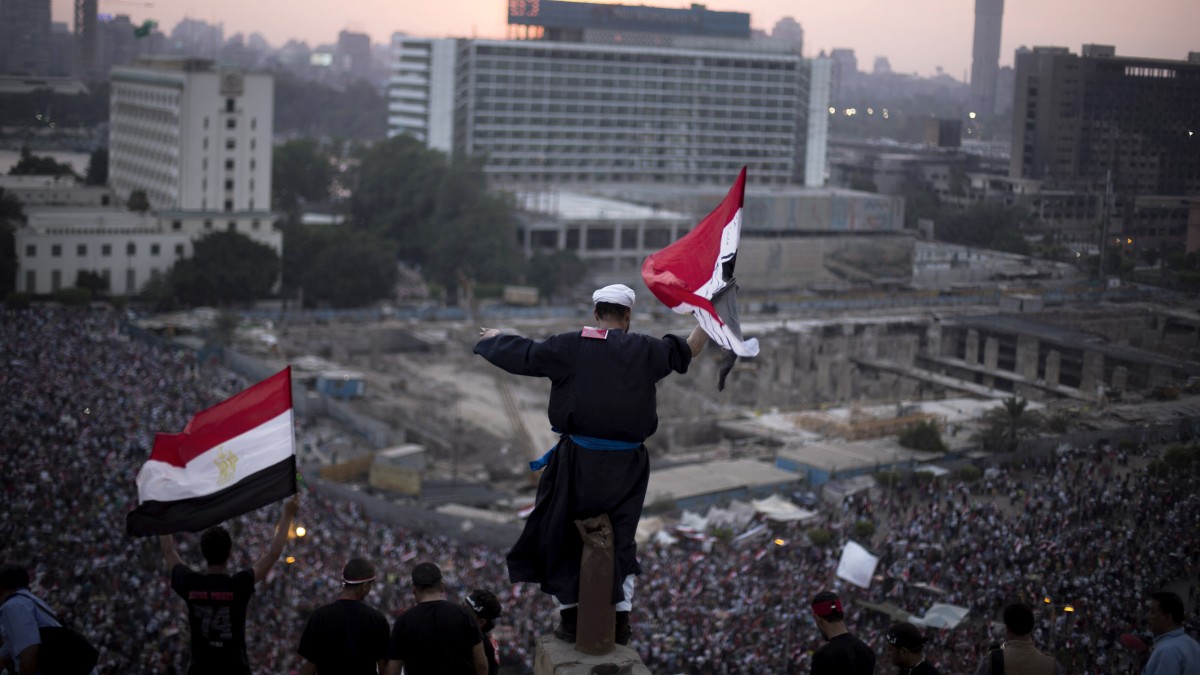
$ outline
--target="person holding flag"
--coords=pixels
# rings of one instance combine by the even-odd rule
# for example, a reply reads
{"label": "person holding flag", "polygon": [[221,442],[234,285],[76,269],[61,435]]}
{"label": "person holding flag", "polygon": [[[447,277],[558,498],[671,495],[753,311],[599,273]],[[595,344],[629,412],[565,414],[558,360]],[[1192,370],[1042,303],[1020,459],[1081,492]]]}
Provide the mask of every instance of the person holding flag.
{"label": "person holding flag", "polygon": [[[251,673],[245,643],[246,607],[257,583],[264,580],[282,552],[299,505],[296,466],[290,367],[218,404],[195,415],[180,434],[157,434],[150,456],[137,475],[138,506],[127,515],[127,531],[134,536],[160,535],[160,544],[170,573],[171,587],[188,605],[192,651],[189,675]],[[249,568],[230,575],[227,567],[233,546],[232,536],[220,523],[289,496],[266,553]],[[174,532],[202,530],[200,547],[207,564],[206,574],[197,573],[184,564],[175,546]]]}
{"label": "person holding flag", "polygon": [[506,557],[511,582],[533,582],[560,601],[561,624],[555,632],[560,639],[575,642],[583,543],[574,521],[607,514],[613,527],[614,569],[611,600],[616,606],[616,642],[626,645],[632,633],[629,622],[634,576],[640,572],[634,537],[644,503],[649,477],[649,458],[644,443],[657,429],[656,383],[672,372],[686,373],[693,357],[699,355],[708,337],[698,326],[686,340],[672,334],[657,338],[630,332],[634,290],[616,283],[593,292],[595,325],[536,341],[483,326],[473,352],[511,374],[550,378],[549,422],[562,438],[545,456],[530,465],[533,470],[543,469],[534,507],[519,538]]}
{"label": "person holding flag", "polygon": [[692,313],[705,333],[723,349],[725,355],[719,374],[718,389],[723,390],[726,378],[738,357],[751,358],[757,356],[759,349],[758,340],[742,338],[736,300],[737,283],[734,274],[743,214],[744,192],[747,170],[743,167],[735,183],[722,202],[692,230],[675,242],[647,257],[642,266],[642,278],[647,287],[664,305],[681,314]]}
{"label": "person holding flag", "polygon": [[218,526],[208,529],[201,535],[200,547],[207,564],[206,573],[200,574],[186,565],[177,551],[173,535],[160,535],[160,542],[170,575],[171,588],[186,602],[191,634],[191,661],[187,675],[247,675],[251,674],[245,640],[246,608],[258,582],[264,580],[282,552],[293,520],[299,508],[299,493],[284,504],[283,511],[267,551],[252,567],[229,575],[228,564],[233,545],[232,537],[224,527]]}

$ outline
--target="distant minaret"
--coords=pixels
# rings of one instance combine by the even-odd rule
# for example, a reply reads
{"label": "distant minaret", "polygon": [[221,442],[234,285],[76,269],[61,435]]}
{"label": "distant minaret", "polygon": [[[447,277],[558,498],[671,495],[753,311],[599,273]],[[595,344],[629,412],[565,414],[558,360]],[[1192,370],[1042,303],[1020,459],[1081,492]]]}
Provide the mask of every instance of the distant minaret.
{"label": "distant minaret", "polygon": [[975,22],[971,79],[971,110],[981,116],[989,116],[993,113],[997,78],[1004,0],[975,0]]}

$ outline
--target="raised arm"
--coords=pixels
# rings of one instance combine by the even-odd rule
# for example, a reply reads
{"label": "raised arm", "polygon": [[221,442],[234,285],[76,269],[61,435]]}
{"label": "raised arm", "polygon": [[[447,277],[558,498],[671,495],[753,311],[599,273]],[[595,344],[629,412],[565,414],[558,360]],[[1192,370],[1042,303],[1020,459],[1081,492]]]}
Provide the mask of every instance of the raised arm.
{"label": "raised arm", "polygon": [[698,356],[703,350],[709,339],[708,335],[698,324],[688,337],[687,342],[693,358]]}
{"label": "raised arm", "polygon": [[175,540],[173,535],[160,535],[160,545],[166,561],[168,572],[172,571],[177,565],[183,564],[182,559],[177,550]]}
{"label": "raised arm", "polygon": [[299,492],[284,504],[283,512],[268,549],[264,555],[254,563],[253,567],[255,582],[263,581],[283,551],[291,523],[299,508]]}

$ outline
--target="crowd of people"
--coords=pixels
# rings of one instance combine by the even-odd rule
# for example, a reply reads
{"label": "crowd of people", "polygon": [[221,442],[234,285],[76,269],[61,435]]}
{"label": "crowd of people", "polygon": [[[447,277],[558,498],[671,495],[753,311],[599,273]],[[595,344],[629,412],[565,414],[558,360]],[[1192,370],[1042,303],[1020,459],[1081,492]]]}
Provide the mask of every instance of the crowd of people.
{"label": "crowd of people", "polygon": [[[806,543],[807,525],[771,524],[767,536],[743,542],[639,547],[643,573],[634,594],[631,643],[653,673],[807,673],[821,639],[808,602],[821,589],[835,587],[846,600],[847,625],[881,656],[885,650],[884,634],[894,618],[866,607],[890,604],[921,614],[933,601],[969,607],[969,619],[953,630],[928,629],[924,655],[943,672],[970,672],[1002,634],[996,623],[1005,605],[1018,598],[1039,608],[1034,642],[1057,653],[1069,673],[1138,673],[1146,656],[1121,636],[1148,636],[1144,605],[1149,592],[1174,585],[1195,607],[1200,586],[1200,462],[1168,479],[1155,478],[1140,467],[1162,448],[1145,448],[1128,461],[1113,452],[1084,450],[1025,461],[986,483],[911,482],[824,512],[818,525],[834,534],[826,545]],[[137,501],[135,478],[158,432],[178,432],[193,414],[243,386],[218,367],[199,368],[190,353],[166,350],[122,336],[118,316],[104,312],[39,309],[0,312],[0,475],[4,476],[0,522],[1,560],[28,566],[34,591],[100,648],[99,673],[184,673],[188,664],[185,604],[173,592],[157,539],[128,537],[124,517]],[[256,590],[246,627],[254,672],[298,673],[300,637],[310,612],[339,596],[343,564],[354,556],[372,560],[381,575],[367,601],[392,619],[414,602],[408,574],[418,561],[436,561],[444,574],[448,597],[460,601],[475,588],[494,590],[504,610],[495,630],[501,663],[515,672],[531,671],[535,637],[550,632],[558,618],[554,601],[532,586],[508,584],[503,550],[372,522],[355,505],[305,489],[297,518],[307,535],[290,539],[282,560]],[[875,580],[865,591],[840,582],[834,575],[842,545],[853,536],[853,524],[865,518],[876,524],[874,542],[863,542],[882,556]],[[282,503],[228,522],[236,545],[230,570],[248,568],[271,537]],[[182,561],[202,570],[196,535],[177,536]]]}

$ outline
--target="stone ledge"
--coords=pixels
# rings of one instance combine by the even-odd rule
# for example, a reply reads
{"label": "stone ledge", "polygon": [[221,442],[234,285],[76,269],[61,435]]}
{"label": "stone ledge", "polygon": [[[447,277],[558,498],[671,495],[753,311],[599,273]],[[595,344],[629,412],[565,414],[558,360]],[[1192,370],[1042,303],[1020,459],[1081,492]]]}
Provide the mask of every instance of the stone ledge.
{"label": "stone ledge", "polygon": [[616,645],[611,653],[600,656],[587,655],[576,651],[573,646],[550,635],[541,635],[536,640],[536,649],[534,665],[534,675],[600,675],[650,675],[648,668],[642,663],[636,651],[627,646]]}

